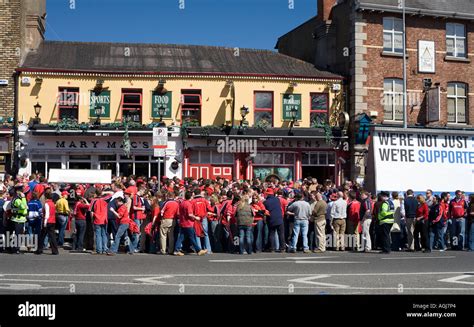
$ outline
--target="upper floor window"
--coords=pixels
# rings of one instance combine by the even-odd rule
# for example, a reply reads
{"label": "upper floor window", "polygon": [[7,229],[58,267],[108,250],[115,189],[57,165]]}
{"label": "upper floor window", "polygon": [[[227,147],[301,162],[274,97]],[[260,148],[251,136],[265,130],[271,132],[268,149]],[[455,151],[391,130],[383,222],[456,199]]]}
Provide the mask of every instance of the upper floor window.
{"label": "upper floor window", "polygon": [[310,115],[310,122],[311,126],[317,124],[328,123],[328,95],[327,93],[310,93],[311,100]]}
{"label": "upper floor window", "polygon": [[78,120],[79,118],[79,88],[59,88],[58,103],[58,116],[59,120],[67,118]]}
{"label": "upper floor window", "polygon": [[256,91],[254,94],[254,122],[255,124],[262,121],[267,121],[268,126],[273,126],[273,92],[268,92]]}
{"label": "upper floor window", "polygon": [[446,23],[446,40],[447,56],[457,57],[464,58],[466,57],[466,32],[465,25],[456,23]]}
{"label": "upper floor window", "polygon": [[403,79],[384,79],[384,120],[391,121],[403,121]]}
{"label": "upper floor window", "polygon": [[467,97],[466,98],[467,90],[467,85],[463,83],[448,83],[447,96],[447,119],[448,123],[458,123],[462,124],[466,123],[466,119]]}
{"label": "upper floor window", "polygon": [[400,19],[392,17],[383,17],[383,39],[384,47],[383,51],[386,52],[398,53],[403,54],[403,21]]}
{"label": "upper floor window", "polygon": [[193,122],[197,125],[201,125],[201,115],[202,103],[201,90],[196,90],[192,89],[190,90],[181,90],[181,116],[182,122]]}
{"label": "upper floor window", "polygon": [[133,122],[141,123],[142,119],[142,92],[140,88],[140,90],[134,89],[122,89],[122,108],[121,106],[122,113],[122,118],[127,119]]}

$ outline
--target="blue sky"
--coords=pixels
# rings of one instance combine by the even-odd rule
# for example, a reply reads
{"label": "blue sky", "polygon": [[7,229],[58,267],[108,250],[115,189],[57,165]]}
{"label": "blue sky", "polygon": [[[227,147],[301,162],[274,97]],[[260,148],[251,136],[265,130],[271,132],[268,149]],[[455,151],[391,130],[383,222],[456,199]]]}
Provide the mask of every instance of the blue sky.
{"label": "blue sky", "polygon": [[[234,47],[273,49],[278,37],[316,15],[317,0],[47,0],[46,40],[113,42],[165,43],[182,44],[215,45]],[[180,9],[180,1],[184,1],[184,9]],[[294,9],[288,8],[291,1],[294,5]]]}

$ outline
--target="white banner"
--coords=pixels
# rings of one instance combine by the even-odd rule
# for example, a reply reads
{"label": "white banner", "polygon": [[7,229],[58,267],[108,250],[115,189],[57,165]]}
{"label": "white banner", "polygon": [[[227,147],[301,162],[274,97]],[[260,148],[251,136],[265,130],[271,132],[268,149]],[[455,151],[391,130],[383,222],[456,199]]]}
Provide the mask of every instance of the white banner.
{"label": "white banner", "polygon": [[412,188],[415,192],[423,192],[430,188],[435,192],[453,192],[458,189],[469,193],[474,191],[474,136],[468,135],[445,134],[438,132],[398,132],[374,131],[372,143],[375,163],[376,191],[405,191]]}
{"label": "white banner", "polygon": [[48,182],[57,183],[77,183],[100,184],[110,184],[111,182],[112,174],[111,170],[75,169],[49,169],[49,175]]}

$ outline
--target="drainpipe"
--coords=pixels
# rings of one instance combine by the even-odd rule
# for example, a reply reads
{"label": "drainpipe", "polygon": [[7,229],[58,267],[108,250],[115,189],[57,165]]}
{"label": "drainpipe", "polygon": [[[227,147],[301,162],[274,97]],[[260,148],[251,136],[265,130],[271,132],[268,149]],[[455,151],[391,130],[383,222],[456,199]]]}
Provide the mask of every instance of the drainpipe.
{"label": "drainpipe", "polygon": [[15,178],[18,173],[19,169],[19,157],[18,150],[19,152],[18,145],[19,140],[18,123],[18,97],[19,77],[20,73],[16,71],[13,75],[14,87],[14,110],[13,114],[14,118],[13,127],[13,140],[12,163],[10,169]]}

